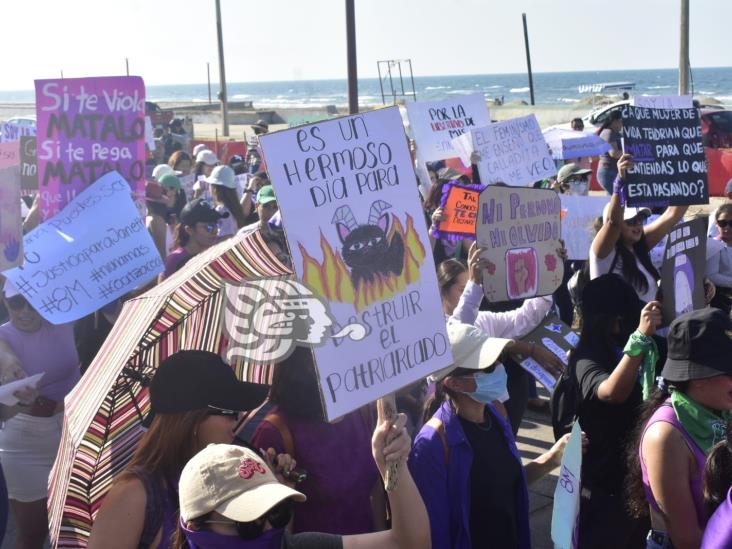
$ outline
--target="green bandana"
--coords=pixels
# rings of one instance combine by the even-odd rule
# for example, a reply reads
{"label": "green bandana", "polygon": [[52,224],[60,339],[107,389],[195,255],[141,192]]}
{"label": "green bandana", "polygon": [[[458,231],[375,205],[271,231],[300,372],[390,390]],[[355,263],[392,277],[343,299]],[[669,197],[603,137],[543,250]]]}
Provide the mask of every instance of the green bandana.
{"label": "green bandana", "polygon": [[629,338],[622,352],[632,357],[644,355],[640,373],[643,396],[644,401],[648,398],[655,385],[655,368],[659,355],[657,345],[652,337],[647,336],[636,330]]}
{"label": "green bandana", "polygon": [[672,389],[671,402],[677,418],[687,432],[699,447],[707,454],[716,443],[725,440],[727,421],[730,412],[717,414],[699,404],[680,391]]}

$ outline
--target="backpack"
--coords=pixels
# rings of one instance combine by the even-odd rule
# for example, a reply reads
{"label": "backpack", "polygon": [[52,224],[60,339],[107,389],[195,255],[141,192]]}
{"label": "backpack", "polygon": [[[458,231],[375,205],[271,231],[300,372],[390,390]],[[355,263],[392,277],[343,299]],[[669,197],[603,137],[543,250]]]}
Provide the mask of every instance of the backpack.
{"label": "backpack", "polygon": [[557,440],[567,433],[571,432],[573,425],[577,418],[581,399],[581,392],[575,374],[574,364],[571,360],[568,366],[557,381],[550,396],[550,406],[552,425],[555,440]]}

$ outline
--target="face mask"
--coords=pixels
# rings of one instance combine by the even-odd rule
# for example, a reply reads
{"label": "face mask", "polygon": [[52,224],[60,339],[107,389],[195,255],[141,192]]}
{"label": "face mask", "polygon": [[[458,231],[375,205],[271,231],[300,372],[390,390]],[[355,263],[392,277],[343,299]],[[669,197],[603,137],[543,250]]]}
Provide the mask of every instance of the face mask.
{"label": "face mask", "polygon": [[476,391],[466,394],[476,401],[485,404],[497,400],[505,394],[507,389],[507,377],[505,369],[502,364],[497,364],[494,371],[491,373],[480,372],[473,375],[476,383]]}
{"label": "face mask", "polygon": [[181,524],[182,528],[189,545],[191,549],[280,549],[284,532],[284,528],[273,528],[265,532],[255,540],[246,540],[242,539],[238,536],[232,536],[220,534],[208,531],[200,531],[190,530]]}
{"label": "face mask", "polygon": [[585,181],[569,181],[569,195],[583,196],[588,194],[588,183]]}

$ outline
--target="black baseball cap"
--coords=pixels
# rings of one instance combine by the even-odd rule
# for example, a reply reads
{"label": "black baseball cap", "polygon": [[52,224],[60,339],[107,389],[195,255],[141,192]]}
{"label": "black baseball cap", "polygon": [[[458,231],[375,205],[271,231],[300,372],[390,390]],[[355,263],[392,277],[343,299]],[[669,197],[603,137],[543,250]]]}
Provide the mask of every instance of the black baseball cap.
{"label": "black baseball cap", "polygon": [[711,308],[704,308],[681,315],[669,325],[667,359],[661,373],[662,377],[671,382],[681,382],[696,379],[703,379],[726,374],[732,376],[732,321],[729,316],[719,309]]}
{"label": "black baseball cap", "polygon": [[171,355],[161,363],[150,383],[150,392],[151,410],[144,423],[148,427],[155,413],[179,413],[201,409],[212,408],[236,411],[252,410],[262,404],[270,391],[268,386],[238,380],[233,369],[223,361],[220,356],[212,352],[197,350],[184,350]]}
{"label": "black baseball cap", "polygon": [[203,198],[198,198],[186,204],[181,211],[180,220],[183,225],[192,226],[200,222],[206,223],[217,222],[221,219],[230,217],[228,212],[219,213],[213,206],[210,201]]}
{"label": "black baseball cap", "polygon": [[583,316],[608,315],[616,315],[625,318],[638,318],[643,307],[643,302],[639,299],[635,289],[622,279],[619,275],[613,273],[600,276],[588,282],[581,293],[581,309]]}

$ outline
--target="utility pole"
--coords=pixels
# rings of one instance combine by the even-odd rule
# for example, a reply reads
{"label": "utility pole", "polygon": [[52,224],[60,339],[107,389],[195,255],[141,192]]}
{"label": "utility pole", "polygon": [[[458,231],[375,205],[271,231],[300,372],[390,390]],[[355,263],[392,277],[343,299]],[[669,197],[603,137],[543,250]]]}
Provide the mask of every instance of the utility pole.
{"label": "utility pole", "polygon": [[525,45],[527,64],[529,84],[530,94],[530,101],[531,105],[535,105],[533,79],[530,54],[529,41],[528,35],[526,14],[524,12],[522,15]]}
{"label": "utility pole", "polygon": [[210,63],[208,62],[206,63],[207,67],[207,72],[208,92],[208,103],[210,104],[212,103],[211,92],[210,68]]}
{"label": "utility pole", "polygon": [[679,95],[685,95],[689,93],[689,77],[690,73],[689,44],[689,0],[681,0],[680,36],[679,67],[679,78],[678,91]]}
{"label": "utility pole", "polygon": [[349,114],[355,114],[359,112],[358,101],[358,88],[357,69],[355,15],[355,11],[354,0],[345,0],[346,16],[347,50],[348,95]]}
{"label": "utility pole", "polygon": [[221,16],[220,4],[220,0],[215,0],[218,47],[219,66],[220,86],[221,115],[222,117],[222,136],[229,136],[227,93],[226,88],[225,68]]}
{"label": "utility pole", "polygon": [[129,76],[129,62],[128,58],[125,58],[126,68],[126,75]]}
{"label": "utility pole", "polygon": [[65,79],[64,78],[63,70],[60,71],[61,79]]}

